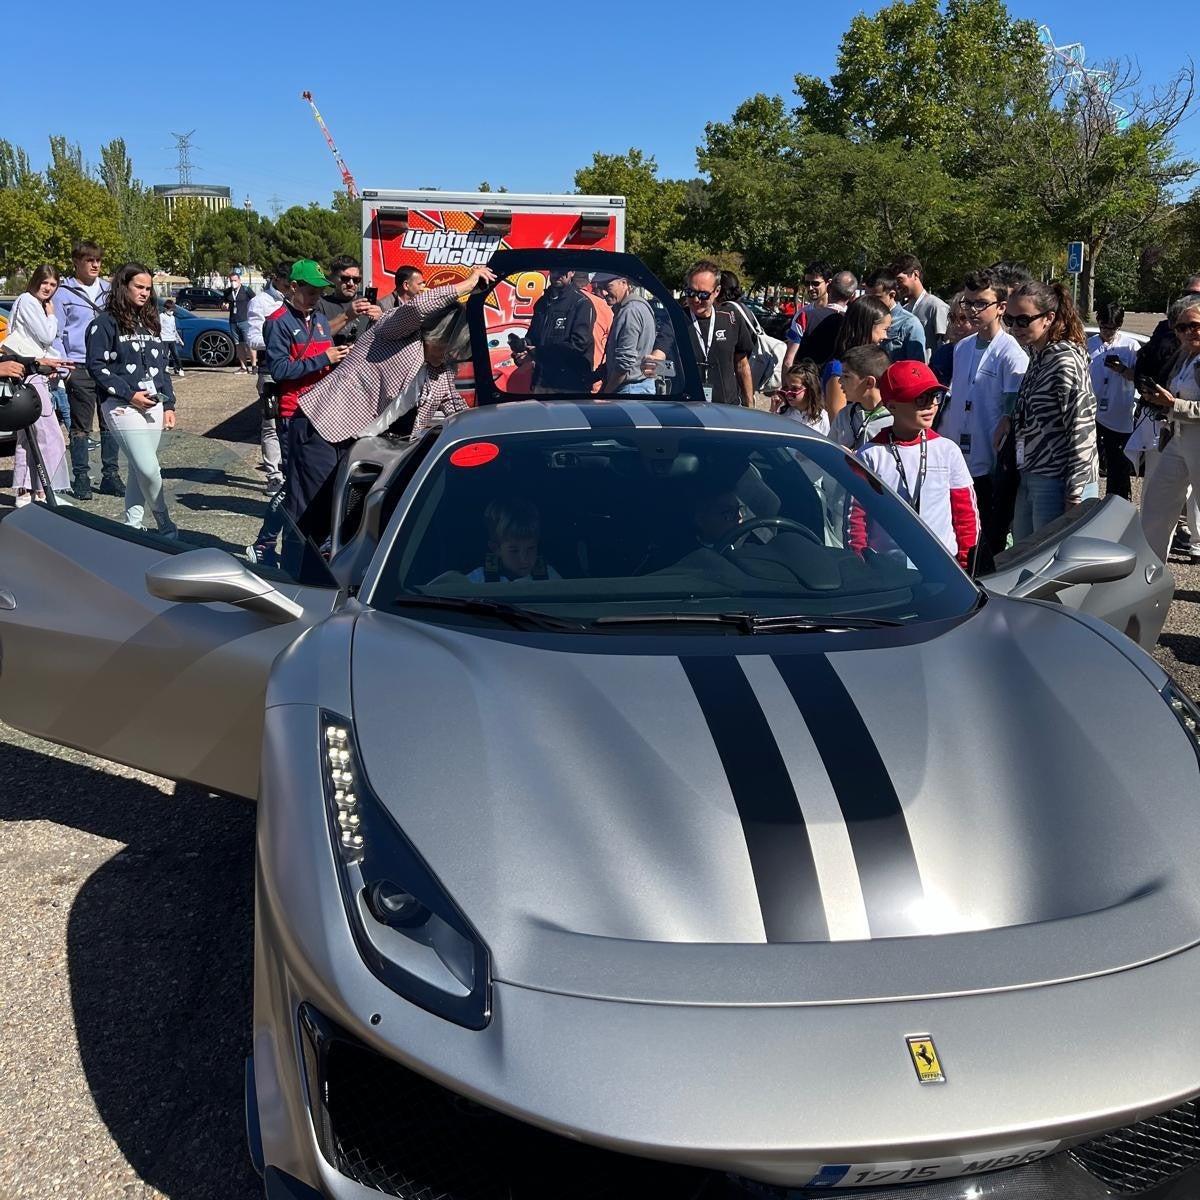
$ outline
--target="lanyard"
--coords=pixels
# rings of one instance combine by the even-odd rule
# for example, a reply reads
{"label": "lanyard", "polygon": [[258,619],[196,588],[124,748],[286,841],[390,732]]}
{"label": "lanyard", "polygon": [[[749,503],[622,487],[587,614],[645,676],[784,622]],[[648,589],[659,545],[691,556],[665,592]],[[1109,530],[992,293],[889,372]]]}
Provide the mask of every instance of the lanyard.
{"label": "lanyard", "polygon": [[920,502],[922,489],[927,470],[927,436],[923,429],[920,435],[920,464],[915,495],[909,487],[904,466],[900,453],[895,444],[893,435],[889,432],[889,440],[888,445],[897,467],[900,478],[900,483],[906,498],[917,513],[920,514]]}
{"label": "lanyard", "polygon": [[699,322],[693,313],[692,320],[695,329],[698,343],[705,354],[701,364],[707,366],[709,359],[715,331],[717,310],[714,308],[710,316],[707,342],[705,342],[700,332]]}

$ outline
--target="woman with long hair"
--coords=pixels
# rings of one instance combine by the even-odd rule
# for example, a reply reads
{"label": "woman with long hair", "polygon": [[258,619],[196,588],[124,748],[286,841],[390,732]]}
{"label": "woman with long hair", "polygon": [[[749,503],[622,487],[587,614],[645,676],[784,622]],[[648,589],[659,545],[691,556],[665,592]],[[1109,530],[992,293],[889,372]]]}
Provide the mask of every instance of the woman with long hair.
{"label": "woman with long hair", "polygon": [[129,469],[125,497],[126,525],[141,529],[146,507],[153,513],[159,534],[174,540],[178,532],[168,513],[157,452],[162,432],[175,428],[175,396],[166,368],[168,351],[161,339],[161,327],[149,269],[137,263],[127,263],[114,274],[104,310],[89,327],[86,337],[87,369],[95,381],[104,419],[127,456]]}
{"label": "woman with long hair", "polygon": [[849,304],[841,321],[834,345],[833,356],[825,366],[822,377],[826,410],[831,422],[846,404],[847,399],[841,383],[842,357],[848,350],[860,346],[882,344],[889,335],[892,321],[890,309],[885,302],[873,296],[860,296]]}
{"label": "woman with long hair", "polygon": [[1142,400],[1164,411],[1167,439],[1154,466],[1149,468],[1143,491],[1142,508],[1143,530],[1152,549],[1165,563],[1173,530],[1190,485],[1194,493],[1200,490],[1200,295],[1185,294],[1173,303],[1168,314],[1169,325],[1179,341],[1179,348],[1169,366],[1169,385],[1165,387],[1148,380],[1142,387]]}
{"label": "woman with long hair", "polygon": [[[42,502],[46,499],[42,481],[34,478],[30,466],[30,447],[34,442],[54,491],[65,491],[71,486],[66,450],[46,374],[31,371],[26,378],[41,398],[41,415],[35,425],[18,435],[14,458],[13,480],[18,508],[34,499]],[[24,293],[17,297],[11,309],[5,343],[12,353],[37,359],[40,367],[48,371],[60,365],[59,359],[50,353],[58,335],[58,324],[52,301],[60,279],[57,271],[51,264],[41,264],[34,270]]]}
{"label": "woman with long hair", "polygon": [[1095,426],[1097,403],[1091,384],[1087,342],[1080,317],[1066,289],[1059,282],[1026,281],[1010,291],[1002,319],[1006,328],[1031,357],[1019,390],[1012,423],[1017,465],[1020,477],[1013,523],[1014,540],[1020,541],[1082,501],[1098,495],[1098,467]]}

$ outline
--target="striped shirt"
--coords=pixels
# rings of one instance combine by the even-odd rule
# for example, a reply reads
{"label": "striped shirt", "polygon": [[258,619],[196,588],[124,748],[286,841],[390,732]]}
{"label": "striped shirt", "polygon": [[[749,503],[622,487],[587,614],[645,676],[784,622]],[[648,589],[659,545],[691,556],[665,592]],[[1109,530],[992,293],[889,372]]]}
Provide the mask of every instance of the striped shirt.
{"label": "striped shirt", "polygon": [[1085,350],[1073,342],[1053,342],[1032,357],[1018,393],[1013,423],[1019,451],[1023,443],[1022,472],[1040,476],[1065,479],[1067,501],[1079,501],[1086,486],[1099,479],[1095,424],[1098,405],[1091,386],[1089,361]]}

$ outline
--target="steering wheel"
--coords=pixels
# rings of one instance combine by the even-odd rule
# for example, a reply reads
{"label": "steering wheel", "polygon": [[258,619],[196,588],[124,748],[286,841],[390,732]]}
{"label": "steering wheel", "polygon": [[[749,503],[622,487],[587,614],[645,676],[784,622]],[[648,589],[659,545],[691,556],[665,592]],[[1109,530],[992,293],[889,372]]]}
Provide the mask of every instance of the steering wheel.
{"label": "steering wheel", "polygon": [[824,547],[824,541],[808,527],[792,519],[779,517],[761,517],[739,524],[732,535],[721,542],[714,544],[713,550],[727,557],[747,535],[761,528],[766,528],[797,533],[819,546]]}

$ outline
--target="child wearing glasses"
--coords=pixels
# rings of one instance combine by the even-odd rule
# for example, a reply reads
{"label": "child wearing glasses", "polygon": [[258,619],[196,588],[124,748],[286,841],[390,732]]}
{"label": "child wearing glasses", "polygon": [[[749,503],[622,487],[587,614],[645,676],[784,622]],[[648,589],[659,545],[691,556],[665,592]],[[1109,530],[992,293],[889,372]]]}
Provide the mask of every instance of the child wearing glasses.
{"label": "child wearing glasses", "polygon": [[793,420],[800,422],[822,434],[828,436],[830,429],[830,421],[824,407],[820,379],[816,366],[811,360],[806,359],[794,363],[784,373],[781,386],[777,393],[778,399],[775,411]]}

